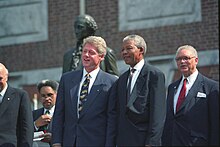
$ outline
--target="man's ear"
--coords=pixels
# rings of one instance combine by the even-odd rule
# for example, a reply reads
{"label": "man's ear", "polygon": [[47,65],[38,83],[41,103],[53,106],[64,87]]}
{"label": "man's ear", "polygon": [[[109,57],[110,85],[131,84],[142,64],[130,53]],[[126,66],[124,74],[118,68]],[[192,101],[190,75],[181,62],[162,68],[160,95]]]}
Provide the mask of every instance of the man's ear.
{"label": "man's ear", "polygon": [[101,54],[98,56],[102,59],[100,60],[103,61],[105,56],[103,55],[105,54]]}
{"label": "man's ear", "polygon": [[144,54],[144,48],[143,47],[139,47],[140,51],[140,53]]}

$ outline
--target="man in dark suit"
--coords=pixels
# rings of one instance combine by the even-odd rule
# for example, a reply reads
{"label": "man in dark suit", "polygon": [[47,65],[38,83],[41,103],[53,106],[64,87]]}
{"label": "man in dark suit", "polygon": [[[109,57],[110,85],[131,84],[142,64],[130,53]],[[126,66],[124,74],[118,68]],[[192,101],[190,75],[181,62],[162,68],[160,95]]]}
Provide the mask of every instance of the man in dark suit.
{"label": "man in dark suit", "polygon": [[[141,36],[137,35],[128,35],[123,39],[123,43],[121,53],[124,60],[126,64],[130,65],[130,69],[121,75],[119,79],[112,89],[112,93],[116,92],[118,102],[117,113],[118,126],[117,137],[117,146],[136,146],[140,147],[143,146],[157,146],[161,145],[161,139],[162,133],[165,117],[165,101],[166,97],[165,84],[165,76],[161,71],[144,61],[144,56],[146,52],[147,48],[145,40]],[[132,81],[129,77],[132,75]]]}
{"label": "man in dark suit", "polygon": [[[82,47],[82,43],[84,38],[94,35],[96,31],[98,28],[97,24],[94,19],[94,18],[89,15],[80,15],[76,17],[74,25],[75,33],[75,35],[77,39],[76,47],[68,50],[67,51],[64,55],[63,60],[63,73],[83,68],[81,61]],[[104,59],[100,64],[100,68],[108,73],[118,76],[120,74],[119,73],[116,62],[116,57],[114,51],[108,47],[107,46],[107,51]]]}
{"label": "man in dark suit", "polygon": [[[40,138],[43,137],[42,141],[50,144],[52,135],[51,132],[52,132],[52,128],[51,123],[52,125],[52,119],[54,112],[57,94],[58,86],[59,85],[58,82],[51,80],[43,80],[37,84],[37,88],[40,95],[40,100],[43,106],[42,108],[33,111],[34,128],[35,127],[34,131],[36,132],[43,131],[44,133],[43,135],[39,136]],[[46,146],[43,143],[38,142],[38,144],[39,144]]]}
{"label": "man in dark suit", "polygon": [[[186,45],[179,47],[176,53],[176,62],[179,70],[182,74],[181,78],[173,83],[169,85],[168,89],[167,100],[167,111],[166,118],[162,140],[162,144],[165,146],[212,146],[214,145],[219,146],[219,83],[208,78],[199,73],[196,67],[198,63],[198,57],[197,52],[195,48],[189,45]],[[182,98],[178,95],[183,95]]]}
{"label": "man in dark suit", "polygon": [[109,90],[117,78],[115,76],[105,72],[101,70],[99,66],[101,61],[103,61],[106,53],[106,44],[104,40],[100,37],[94,36],[90,36],[84,40],[81,60],[84,68],[81,70],[77,70],[66,73],[62,75],[58,91],[57,99],[54,116],[52,128],[53,136],[52,138],[54,147],[61,146],[97,146],[95,147],[113,146],[115,145],[116,123],[116,102],[114,97],[109,97]]}
{"label": "man in dark suit", "polygon": [[26,92],[22,90],[10,87],[7,83],[8,79],[8,71],[5,66],[1,63],[0,64],[0,147],[32,147],[33,139],[33,122],[31,110],[31,104],[27,92]]}

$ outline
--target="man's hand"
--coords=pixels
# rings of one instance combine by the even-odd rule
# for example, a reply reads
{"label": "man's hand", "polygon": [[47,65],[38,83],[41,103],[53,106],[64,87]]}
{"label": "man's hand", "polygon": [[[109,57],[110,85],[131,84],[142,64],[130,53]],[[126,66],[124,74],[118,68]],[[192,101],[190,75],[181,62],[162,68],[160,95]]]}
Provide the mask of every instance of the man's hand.
{"label": "man's hand", "polygon": [[46,114],[45,115],[41,115],[35,122],[36,127],[38,127],[38,128],[45,125],[49,124],[51,120],[51,116]]}
{"label": "man's hand", "polygon": [[45,133],[40,136],[41,137],[45,137],[40,141],[45,142],[49,143],[51,140],[52,134],[50,133]]}

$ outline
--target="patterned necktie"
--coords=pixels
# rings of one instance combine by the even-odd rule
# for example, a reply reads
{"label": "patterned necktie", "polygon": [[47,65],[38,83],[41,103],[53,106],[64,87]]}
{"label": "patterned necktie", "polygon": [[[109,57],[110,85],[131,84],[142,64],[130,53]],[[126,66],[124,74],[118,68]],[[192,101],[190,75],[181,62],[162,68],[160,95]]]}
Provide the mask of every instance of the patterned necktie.
{"label": "patterned necktie", "polygon": [[133,68],[130,70],[129,81],[128,79],[127,93],[127,102],[128,102],[130,97],[131,91],[131,84],[134,72],[137,70]]}
{"label": "patterned necktie", "polygon": [[[48,125],[49,124],[43,126],[44,133],[45,132],[46,132],[48,128]],[[47,114],[48,116],[50,113],[50,111],[48,110],[46,110],[45,115]]]}
{"label": "patterned necktie", "polygon": [[78,107],[79,114],[82,109],[84,104],[87,100],[86,96],[88,95],[88,91],[90,79],[90,75],[88,74],[86,74],[85,78],[86,76],[86,78],[82,85],[80,94],[79,105],[79,109]]}
{"label": "patterned necktie", "polygon": [[176,111],[178,111],[181,105],[185,98],[186,90],[186,85],[187,79],[184,79],[182,88],[181,89],[178,99],[176,107]]}

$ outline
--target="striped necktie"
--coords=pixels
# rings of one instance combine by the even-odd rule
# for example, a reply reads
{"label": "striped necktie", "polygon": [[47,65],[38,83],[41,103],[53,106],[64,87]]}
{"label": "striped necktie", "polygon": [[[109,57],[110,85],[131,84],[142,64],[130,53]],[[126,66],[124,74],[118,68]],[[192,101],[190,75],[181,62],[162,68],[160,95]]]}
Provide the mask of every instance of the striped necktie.
{"label": "striped necktie", "polygon": [[88,95],[88,91],[90,80],[90,75],[88,74],[85,75],[86,78],[83,83],[81,89],[79,103],[79,109],[78,107],[79,114],[80,112],[83,108],[84,103],[87,101],[86,95],[87,96]]}

